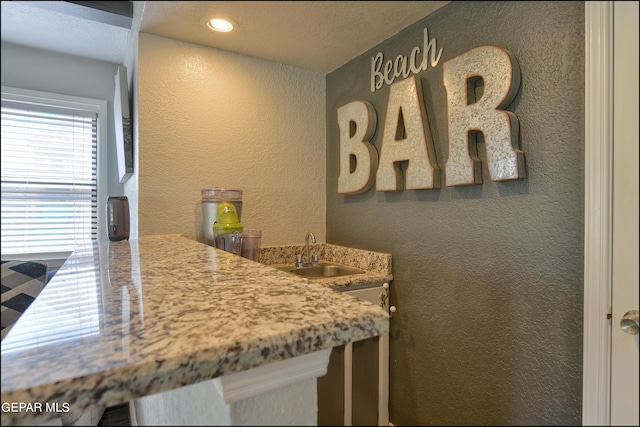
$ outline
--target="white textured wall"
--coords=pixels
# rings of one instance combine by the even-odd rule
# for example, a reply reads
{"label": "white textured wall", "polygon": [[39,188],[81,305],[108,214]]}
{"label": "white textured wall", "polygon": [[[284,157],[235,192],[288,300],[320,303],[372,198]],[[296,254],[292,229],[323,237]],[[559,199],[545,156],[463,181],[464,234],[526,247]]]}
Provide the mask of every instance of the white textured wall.
{"label": "white textured wall", "polygon": [[263,230],[262,245],[302,243],[307,231],[313,231],[321,242],[325,236],[325,182],[326,170],[325,139],[325,75],[220,50],[151,35],[140,33],[138,59],[139,113],[139,235],[177,233],[203,241],[201,189],[215,187],[244,190],[242,220],[244,227]]}

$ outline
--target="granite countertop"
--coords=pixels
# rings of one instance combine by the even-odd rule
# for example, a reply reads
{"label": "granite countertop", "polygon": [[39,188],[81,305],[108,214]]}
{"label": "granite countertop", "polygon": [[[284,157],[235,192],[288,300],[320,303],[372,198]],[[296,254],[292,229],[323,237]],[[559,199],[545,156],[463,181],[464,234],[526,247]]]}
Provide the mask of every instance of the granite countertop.
{"label": "granite countertop", "polygon": [[305,354],[382,334],[389,329],[389,315],[379,306],[334,291],[328,287],[180,236],[154,236],[132,241],[94,243],[78,248],[66,262],[2,341],[1,360],[2,425],[24,425],[44,422],[56,416],[55,412],[38,411],[4,412],[5,402],[15,402],[66,405],[75,411],[112,406],[132,399]]}

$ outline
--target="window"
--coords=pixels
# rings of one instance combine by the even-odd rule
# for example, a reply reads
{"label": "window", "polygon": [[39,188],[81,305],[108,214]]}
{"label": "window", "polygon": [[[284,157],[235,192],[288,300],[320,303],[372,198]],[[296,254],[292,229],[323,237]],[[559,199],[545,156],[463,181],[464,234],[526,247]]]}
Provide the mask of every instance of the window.
{"label": "window", "polygon": [[2,147],[1,152],[1,234],[2,256],[21,255],[37,256],[69,253],[80,243],[102,238],[103,206],[99,182],[99,153],[100,139],[106,112],[106,101],[44,93],[2,87],[1,122]]}

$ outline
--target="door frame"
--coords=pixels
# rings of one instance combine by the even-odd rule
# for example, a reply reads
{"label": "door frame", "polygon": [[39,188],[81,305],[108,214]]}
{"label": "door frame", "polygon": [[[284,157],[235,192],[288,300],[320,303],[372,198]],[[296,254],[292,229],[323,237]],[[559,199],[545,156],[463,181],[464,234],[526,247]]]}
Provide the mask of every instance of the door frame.
{"label": "door frame", "polygon": [[584,314],[583,337],[583,384],[582,425],[610,426],[610,362],[611,322],[606,320],[611,308],[612,191],[613,157],[613,1],[586,1],[585,6],[585,232],[584,241]]}

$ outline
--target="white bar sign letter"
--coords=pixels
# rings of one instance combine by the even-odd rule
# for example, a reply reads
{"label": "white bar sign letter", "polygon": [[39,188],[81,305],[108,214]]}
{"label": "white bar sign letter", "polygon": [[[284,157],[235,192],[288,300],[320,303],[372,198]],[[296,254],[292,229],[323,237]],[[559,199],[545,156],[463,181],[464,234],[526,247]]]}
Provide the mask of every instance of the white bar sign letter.
{"label": "white bar sign letter", "polygon": [[[431,130],[425,108],[421,80],[411,77],[391,85],[385,121],[381,151],[376,180],[376,191],[396,191],[405,188],[410,190],[439,188],[441,171],[437,164]],[[396,163],[408,161],[405,178],[403,182],[402,172]]]}
{"label": "white bar sign letter", "polygon": [[354,101],[337,109],[337,118],[340,131],[340,173],[338,179],[338,194],[358,193],[366,191],[372,186],[374,174],[378,161],[378,154],[374,145],[369,143],[376,129],[377,117],[374,107],[368,101]]}
{"label": "white bar sign letter", "polygon": [[[485,143],[487,166],[492,181],[514,180],[526,177],[524,152],[519,149],[519,124],[515,113],[503,110],[513,100],[519,89],[520,83],[520,69],[514,57],[504,49],[492,46],[482,46],[471,50],[443,63],[443,78],[447,96],[449,155],[445,168],[447,186],[469,185],[482,183],[481,160],[477,157],[475,137],[478,132],[483,134]],[[481,98],[476,101],[469,84],[481,79],[485,85]]]}

